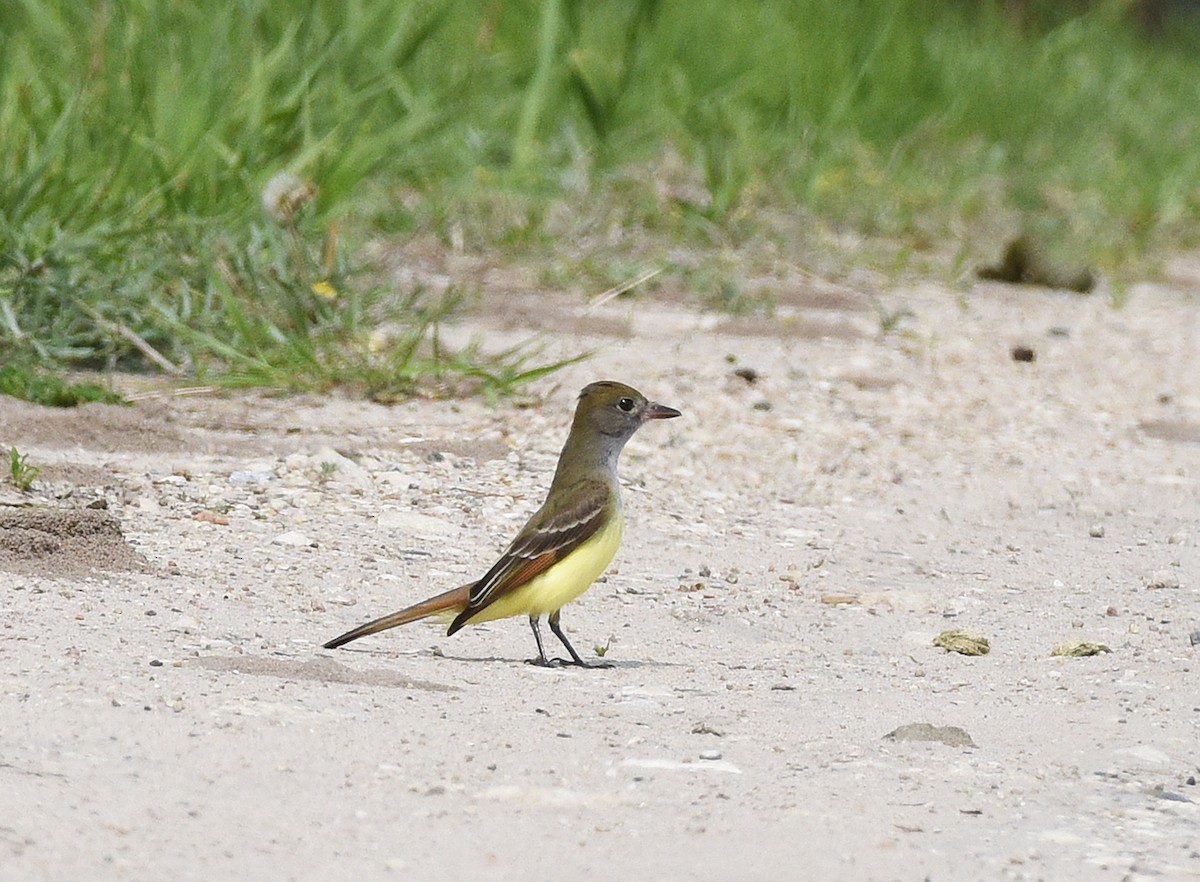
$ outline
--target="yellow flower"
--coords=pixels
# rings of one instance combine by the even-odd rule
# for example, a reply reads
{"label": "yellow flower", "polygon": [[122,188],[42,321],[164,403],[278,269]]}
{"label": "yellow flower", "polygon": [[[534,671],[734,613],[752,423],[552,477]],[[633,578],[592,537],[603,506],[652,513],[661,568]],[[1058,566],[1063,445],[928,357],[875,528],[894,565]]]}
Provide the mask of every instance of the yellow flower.
{"label": "yellow flower", "polygon": [[321,280],[311,284],[311,291],[318,296],[328,301],[333,301],[337,299],[338,295],[338,291],[331,283],[326,280]]}

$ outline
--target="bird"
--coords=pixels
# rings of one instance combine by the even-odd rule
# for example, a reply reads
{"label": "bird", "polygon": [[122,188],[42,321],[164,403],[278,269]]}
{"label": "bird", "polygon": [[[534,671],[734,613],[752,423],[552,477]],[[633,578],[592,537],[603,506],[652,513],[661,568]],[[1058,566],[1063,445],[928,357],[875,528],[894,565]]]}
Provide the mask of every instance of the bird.
{"label": "bird", "polygon": [[[448,623],[448,637],[467,625],[527,614],[539,654],[527,663],[543,666],[607,667],[602,663],[589,664],[580,657],[560,627],[561,608],[584,593],[609,565],[622,541],[623,514],[617,465],[621,451],[636,431],[647,422],[680,417],[680,410],[651,401],[627,384],[604,379],[585,386],[579,396],[571,426],[546,497],[491,568],[477,581],[456,587],[401,610],[363,624],[325,643],[322,648],[334,649],[366,636],[435,615]],[[542,616],[571,658],[547,658],[540,628]]]}

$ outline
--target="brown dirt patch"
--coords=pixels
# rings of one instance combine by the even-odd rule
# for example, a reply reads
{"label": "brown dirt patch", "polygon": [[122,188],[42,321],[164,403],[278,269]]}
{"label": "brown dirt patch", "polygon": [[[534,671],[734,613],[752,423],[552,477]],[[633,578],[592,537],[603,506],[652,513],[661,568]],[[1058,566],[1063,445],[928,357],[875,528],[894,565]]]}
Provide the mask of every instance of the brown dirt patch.
{"label": "brown dirt patch", "polygon": [[158,402],[144,402],[129,408],[102,404],[89,404],[74,408],[55,408],[38,405],[2,396],[5,431],[0,441],[23,448],[32,445],[57,446],[68,444],[92,451],[111,452],[118,450],[135,450],[149,452],[167,452],[183,447],[183,438],[171,427],[172,415]]}
{"label": "brown dirt patch", "polygon": [[97,570],[118,571],[143,569],[145,560],[127,544],[117,519],[107,512],[92,510],[0,510],[0,570],[24,574],[65,578],[83,576]]}

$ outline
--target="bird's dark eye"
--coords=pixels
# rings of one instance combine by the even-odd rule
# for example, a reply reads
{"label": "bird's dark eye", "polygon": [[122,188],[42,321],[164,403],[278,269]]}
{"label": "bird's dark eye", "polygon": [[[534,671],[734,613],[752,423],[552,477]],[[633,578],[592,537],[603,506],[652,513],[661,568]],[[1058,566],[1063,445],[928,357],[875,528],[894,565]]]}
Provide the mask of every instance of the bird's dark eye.
{"label": "bird's dark eye", "polygon": [[632,398],[626,397],[621,399],[616,403],[619,409],[627,413],[631,412],[635,409],[636,403]]}

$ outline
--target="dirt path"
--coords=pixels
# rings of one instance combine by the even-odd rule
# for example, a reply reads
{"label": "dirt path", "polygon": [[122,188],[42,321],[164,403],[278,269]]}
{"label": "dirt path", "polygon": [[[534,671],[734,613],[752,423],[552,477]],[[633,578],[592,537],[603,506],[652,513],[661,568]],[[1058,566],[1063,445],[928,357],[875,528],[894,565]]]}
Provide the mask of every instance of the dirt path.
{"label": "dirt path", "polygon": [[[595,346],[599,353],[533,389],[543,402],[524,409],[471,402],[413,402],[390,408],[349,400],[224,394],[55,412],[0,398],[0,440],[47,466],[34,501],[86,513],[51,521],[10,488],[0,490],[0,879],[787,879],[1191,879],[1200,875],[1200,709],[1200,479],[1200,324],[1195,289],[1142,288],[1120,312],[1093,298],[982,285],[964,299],[933,285],[884,293],[884,308],[914,313],[887,336],[859,291],[798,287],[775,322],[711,318],[679,308],[612,303],[581,321],[569,308],[508,310],[505,322],[474,320],[459,338],[492,324],[492,340],[525,335],[521,314],[551,325],[550,353]],[[624,380],[686,415],[642,430],[624,454],[628,534],[614,570],[562,617],[579,649],[608,645],[609,671],[539,670],[521,663],[534,650],[526,624],[511,619],[454,636],[419,623],[327,653],[318,645],[352,625],[479,574],[542,497],[579,386],[602,377]],[[932,647],[932,638],[947,627],[982,632],[990,654],[971,658]],[[975,746],[883,737],[911,722],[962,728]],[[1084,658],[1051,657],[1052,648],[1072,637],[1102,643],[1112,651]],[[1035,361],[1014,361],[1013,346],[1032,348]]]}

